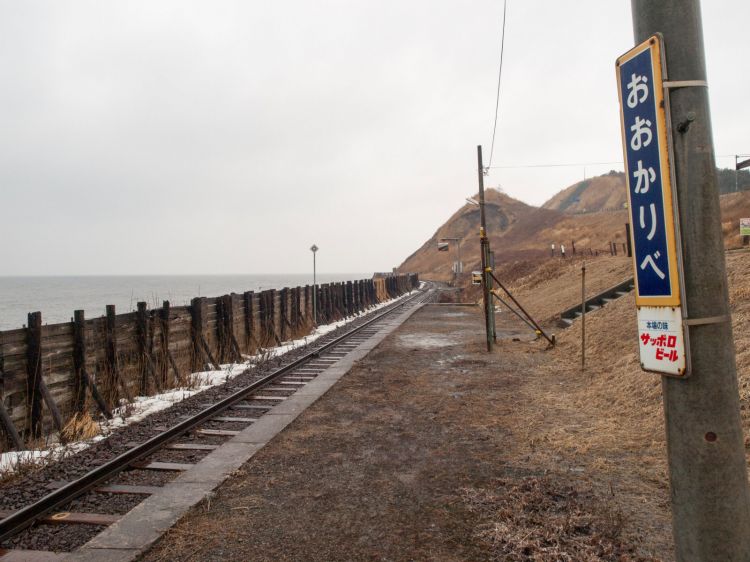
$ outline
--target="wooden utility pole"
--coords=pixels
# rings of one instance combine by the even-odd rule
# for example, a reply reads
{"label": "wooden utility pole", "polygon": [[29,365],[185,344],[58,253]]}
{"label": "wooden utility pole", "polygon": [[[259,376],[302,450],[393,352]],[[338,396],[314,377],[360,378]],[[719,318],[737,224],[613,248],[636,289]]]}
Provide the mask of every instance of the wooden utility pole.
{"label": "wooden utility pole", "polygon": [[489,269],[489,241],[487,235],[485,209],[484,180],[483,180],[484,174],[482,152],[482,148],[480,144],[477,148],[478,170],[480,221],[480,243],[483,293],[485,320],[487,351],[491,351],[494,338],[493,334],[491,317],[493,304],[491,299],[490,292],[491,278]]}
{"label": "wooden utility pole", "polygon": [[676,555],[678,561],[750,560],[750,497],[741,424],[735,361],[730,315],[716,171],[709,108],[699,0],[631,0],[636,44],[659,32],[663,35],[669,85],[668,104],[673,145],[676,194],[678,203],[683,255],[685,329],[690,331],[691,376],[685,379],[662,377]]}

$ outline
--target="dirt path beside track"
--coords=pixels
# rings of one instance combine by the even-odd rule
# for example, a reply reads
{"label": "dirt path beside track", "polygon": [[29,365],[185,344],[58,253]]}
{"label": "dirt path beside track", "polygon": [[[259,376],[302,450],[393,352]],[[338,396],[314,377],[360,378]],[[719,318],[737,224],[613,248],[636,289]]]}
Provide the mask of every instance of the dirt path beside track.
{"label": "dirt path beside track", "polygon": [[[548,352],[543,341],[534,341],[525,326],[504,314],[497,316],[501,339],[491,356],[484,349],[482,312],[477,308],[433,305],[420,310],[230,479],[211,500],[198,507],[146,555],[145,560],[447,560],[672,560],[667,484],[654,459],[659,447],[620,451],[616,439],[597,440],[595,420],[580,399],[588,386],[588,376],[560,363],[558,351]],[[636,468],[655,463],[658,470],[644,473]]]}

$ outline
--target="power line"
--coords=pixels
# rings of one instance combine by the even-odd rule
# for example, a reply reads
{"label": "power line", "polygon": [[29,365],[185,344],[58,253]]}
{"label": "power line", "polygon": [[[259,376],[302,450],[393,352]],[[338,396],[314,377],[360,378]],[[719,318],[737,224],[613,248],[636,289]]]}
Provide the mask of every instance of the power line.
{"label": "power line", "polygon": [[616,164],[623,165],[623,161],[612,161],[608,162],[590,162],[568,163],[545,163],[517,165],[508,165],[488,166],[488,169],[501,169],[524,168],[541,168],[564,167],[578,167],[600,165],[612,165]]}
{"label": "power line", "polygon": [[[544,163],[522,164],[515,165],[513,164],[507,164],[492,166],[487,166],[485,170],[494,169],[511,169],[534,168],[545,168],[568,167],[579,167],[603,165],[624,165],[624,161],[606,161],[602,162],[585,162],[563,163]],[[746,155],[732,155],[716,155],[716,158],[735,158],[735,156],[742,157],[750,157],[750,154]]]}
{"label": "power line", "polygon": [[489,164],[486,169],[491,168],[492,160],[494,152],[494,147],[498,117],[499,107],[500,91],[502,71],[503,61],[506,18],[507,0],[504,0],[503,11],[502,33],[501,40],[500,59],[498,76],[496,98],[496,103],[495,114],[489,160]]}

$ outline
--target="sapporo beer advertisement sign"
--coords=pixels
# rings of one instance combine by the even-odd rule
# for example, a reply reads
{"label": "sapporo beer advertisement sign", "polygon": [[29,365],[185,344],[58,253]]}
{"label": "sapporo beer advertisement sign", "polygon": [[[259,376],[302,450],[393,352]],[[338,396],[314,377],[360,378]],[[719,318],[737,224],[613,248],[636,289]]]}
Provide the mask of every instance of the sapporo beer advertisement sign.
{"label": "sapporo beer advertisement sign", "polygon": [[681,305],[680,268],[678,239],[676,235],[667,122],[667,112],[663,82],[664,71],[662,38],[656,34],[617,59],[616,65],[630,218],[641,365],[644,370],[675,376],[685,376],[689,370]]}

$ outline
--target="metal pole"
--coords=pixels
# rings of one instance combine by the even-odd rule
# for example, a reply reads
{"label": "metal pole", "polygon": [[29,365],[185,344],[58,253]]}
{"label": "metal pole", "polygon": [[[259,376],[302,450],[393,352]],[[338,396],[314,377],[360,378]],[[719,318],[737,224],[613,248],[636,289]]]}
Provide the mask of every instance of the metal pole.
{"label": "metal pole", "polygon": [[454,286],[460,287],[461,273],[462,273],[461,252],[460,248],[461,242],[459,237],[455,239],[457,246],[457,259],[456,272],[454,278]]}
{"label": "metal pole", "polygon": [[314,280],[313,303],[313,314],[315,325],[319,324],[318,323],[317,314],[317,294],[316,271],[316,254],[314,251],[313,255],[314,267]]}
{"label": "metal pole", "polygon": [[316,270],[316,253],[319,248],[314,243],[313,246],[310,248],[313,253],[313,320],[314,326],[318,326],[317,305],[317,293]]}
{"label": "metal pole", "polygon": [[484,185],[483,178],[484,174],[482,154],[482,148],[480,144],[477,148],[480,215],[480,243],[483,293],[486,335],[487,351],[491,351],[493,339],[491,324],[491,312],[493,304],[490,297],[490,286],[488,256],[488,242],[486,228]]}
{"label": "metal pole", "polygon": [[458,264],[458,274],[463,273],[462,263],[461,258],[461,239],[457,237],[457,244]]}
{"label": "metal pole", "polygon": [[[750,560],[750,496],[743,442],[734,351],[731,326],[717,180],[707,88],[692,86],[672,89],[669,96],[674,155],[675,180],[680,222],[684,267],[685,310],[689,319],[715,319],[710,323],[688,326],[691,357],[691,376],[684,380],[666,377],[662,378],[676,556],[678,561]],[[636,43],[641,42],[656,32],[662,32],[664,39],[669,81],[706,80],[706,74],[699,0],[631,0]]]}
{"label": "metal pole", "polygon": [[583,261],[581,270],[582,272],[582,281],[581,298],[582,302],[581,311],[581,367],[582,371],[585,370],[585,321],[586,309],[585,286],[585,274],[586,270],[585,261]]}
{"label": "metal pole", "polygon": [[490,273],[494,280],[511,300],[532,323],[538,332],[549,342],[552,347],[556,345],[554,333],[551,338],[529,314],[512,294],[497,278],[494,273]]}
{"label": "metal pole", "polygon": [[[490,251],[490,243],[488,238],[487,247],[487,262],[489,270],[490,293],[494,291],[494,286],[493,282],[495,265],[495,258],[494,251]],[[493,301],[490,310],[490,324],[492,337],[494,343],[497,343],[495,308]]]}

